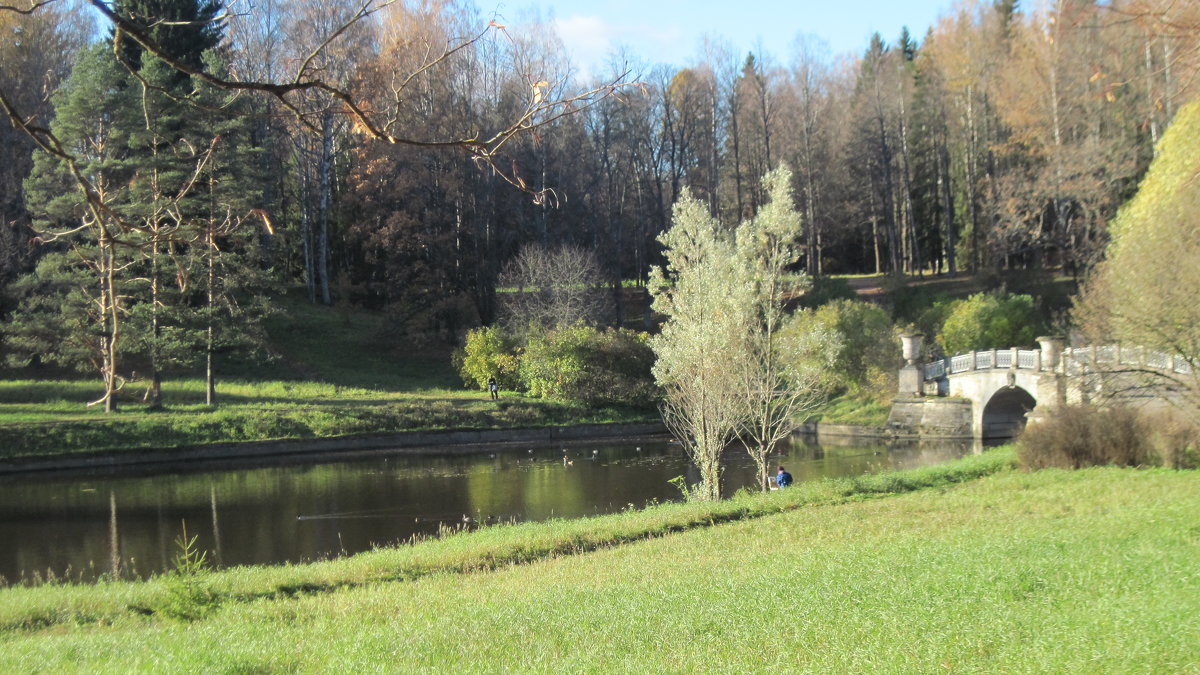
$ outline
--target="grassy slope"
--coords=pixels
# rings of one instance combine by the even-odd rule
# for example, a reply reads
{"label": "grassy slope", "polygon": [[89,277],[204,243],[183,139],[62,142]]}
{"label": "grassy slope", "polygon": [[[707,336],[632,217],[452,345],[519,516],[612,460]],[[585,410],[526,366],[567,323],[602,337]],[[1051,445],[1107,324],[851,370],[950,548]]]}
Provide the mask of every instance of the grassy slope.
{"label": "grassy slope", "polygon": [[[0,665],[6,671],[99,669],[107,671],[356,670],[714,671],[783,669],[817,671],[1192,672],[1200,663],[1200,473],[1095,469],[1072,473],[1053,471],[1030,474],[1009,471],[961,485],[875,500],[823,504],[589,553],[486,572],[431,574],[410,582],[378,582],[292,598],[274,597],[226,604],[208,618],[191,624],[130,616],[103,623],[7,633]],[[484,532],[432,543],[467,542]]]}
{"label": "grassy slope", "polygon": [[859,398],[849,395],[843,395],[832,399],[811,412],[807,419],[811,422],[822,422],[832,424],[855,425],[873,427],[884,427],[889,417],[891,405],[864,398]]}
{"label": "grassy slope", "polygon": [[448,428],[497,428],[592,422],[643,420],[652,416],[642,410],[587,410],[504,392],[502,406],[491,403],[483,392],[465,390],[451,367],[449,349],[402,349],[380,338],[385,329],[381,315],[314,306],[289,297],[280,300],[285,312],[269,324],[273,347],[280,357],[264,366],[234,365],[218,382],[218,408],[204,406],[204,382],[200,377],[167,378],[163,386],[166,410],[149,411],[139,402],[145,383],[128,384],[127,397],[118,413],[110,415],[84,405],[99,394],[95,381],[44,381],[0,379],[0,457],[31,456],[55,453],[169,447],[217,442],[320,437]]}

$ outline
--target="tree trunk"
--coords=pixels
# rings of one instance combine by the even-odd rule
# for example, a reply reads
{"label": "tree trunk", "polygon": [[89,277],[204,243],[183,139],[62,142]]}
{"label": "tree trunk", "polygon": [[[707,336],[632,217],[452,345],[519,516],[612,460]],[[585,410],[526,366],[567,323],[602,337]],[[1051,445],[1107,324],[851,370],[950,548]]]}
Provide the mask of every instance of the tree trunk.
{"label": "tree trunk", "polygon": [[331,200],[333,161],[333,115],[327,112],[322,118],[322,140],[319,170],[318,220],[316,274],[322,304],[331,305],[329,270],[329,227]]}
{"label": "tree trunk", "polygon": [[207,303],[209,311],[206,332],[206,406],[216,406],[216,400],[214,356],[215,348],[215,320],[214,316],[216,295],[215,288],[216,275],[215,270],[215,243],[212,230],[212,225],[210,222],[207,240]]}
{"label": "tree trunk", "polygon": [[906,264],[910,272],[915,272],[919,274],[923,267],[923,263],[920,251],[912,194],[911,173],[909,158],[908,133],[904,94],[902,90],[898,94],[900,105],[899,115],[900,131],[900,146],[902,181],[901,185],[903,204],[903,213],[907,231]]}
{"label": "tree trunk", "polygon": [[947,270],[950,276],[954,276],[956,272],[956,247],[957,243],[954,216],[953,196],[949,166],[949,152],[944,135],[937,151],[937,185],[942,209],[945,232],[945,252],[947,263]]}
{"label": "tree trunk", "polygon": [[117,407],[115,396],[118,388],[117,374],[118,352],[117,346],[120,336],[119,295],[115,288],[115,245],[105,226],[100,224],[99,251],[100,271],[102,278],[101,303],[105,318],[105,331],[103,365],[103,375],[105,390],[103,401],[106,414],[114,412]]}
{"label": "tree trunk", "polygon": [[159,248],[156,236],[151,247],[151,324],[152,342],[150,364],[151,371],[150,378],[151,382],[146,395],[146,403],[150,409],[158,409],[162,407],[161,385],[160,352],[161,327],[160,322],[160,291]]}
{"label": "tree trunk", "polygon": [[315,270],[313,250],[313,236],[311,215],[310,192],[310,178],[303,148],[297,146],[297,153],[299,181],[298,187],[299,193],[299,211],[301,227],[301,234],[302,252],[305,271],[305,285],[307,298],[310,303],[316,303],[316,291]]}

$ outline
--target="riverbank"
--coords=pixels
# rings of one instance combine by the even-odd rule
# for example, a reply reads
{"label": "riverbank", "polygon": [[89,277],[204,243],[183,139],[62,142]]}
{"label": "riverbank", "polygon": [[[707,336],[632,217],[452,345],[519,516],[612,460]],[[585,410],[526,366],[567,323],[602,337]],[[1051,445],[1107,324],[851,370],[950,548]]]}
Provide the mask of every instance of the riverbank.
{"label": "riverbank", "polygon": [[252,447],[295,441],[301,446],[352,439],[355,445],[398,433],[483,432],[498,430],[657,422],[657,410],[615,407],[593,408],[502,391],[500,401],[492,401],[485,391],[465,389],[453,366],[450,346],[396,341],[384,314],[347,308],[338,310],[310,304],[293,295],[278,298],[279,313],[269,323],[271,360],[249,362],[226,361],[217,384],[217,406],[207,406],[205,378],[186,373],[168,374],[162,382],[161,406],[147,404],[148,381],[128,381],[118,396],[118,410],[109,414],[90,404],[102,391],[96,379],[64,379],[65,374],[44,368],[0,372],[0,461],[11,463],[69,455],[111,457],[179,452],[182,458],[203,446]]}
{"label": "riverbank", "polygon": [[106,467],[207,462],[221,460],[248,460],[278,457],[310,456],[315,459],[324,456],[351,457],[358,453],[381,449],[405,449],[414,454],[450,454],[471,453],[513,444],[539,444],[598,439],[615,439],[663,436],[668,432],[661,422],[641,422],[498,429],[451,429],[348,436],[316,439],[285,439],[177,447],[166,449],[137,448],[87,453],[74,452],[21,457],[16,459],[0,459],[0,475],[25,472],[62,471]]}
{"label": "riverbank", "polygon": [[[564,429],[661,423],[656,408],[592,408],[502,391],[500,402],[491,401],[487,392],[464,389],[452,366],[450,348],[434,346],[398,348],[390,338],[384,315],[360,310],[333,310],[287,296],[279,298],[281,313],[270,321],[271,351],[277,355],[267,362],[230,364],[217,385],[218,407],[207,406],[205,380],[192,376],[170,376],[162,382],[162,407],[145,404],[146,381],[126,383],[116,412],[108,414],[89,404],[101,393],[96,381],[88,379],[56,379],[46,370],[0,373],[0,472],[168,462],[363,450],[369,448],[501,442],[506,437],[522,442],[532,434],[574,434]],[[886,405],[841,396],[815,413],[822,423],[882,426],[888,415]]]}
{"label": "riverbank", "polygon": [[499,402],[488,401],[486,393],[434,388],[405,391],[354,388],[315,382],[258,381],[225,383],[226,403],[216,409],[195,402],[192,397],[203,394],[198,382],[183,380],[164,387],[178,403],[160,411],[133,404],[111,415],[85,409],[84,402],[91,393],[90,383],[70,381],[0,381],[0,463],[8,465],[73,456],[109,458],[101,461],[121,462],[121,456],[195,456],[202,445],[269,453],[272,446],[292,442],[317,448],[348,443],[361,446],[378,437],[465,432],[469,434],[504,430],[651,423],[657,420],[655,411],[617,408],[594,409],[508,394]]}
{"label": "riverbank", "polygon": [[[311,382],[233,382],[223,385],[231,402],[218,409],[193,403],[188,397],[199,395],[198,383],[186,379],[166,388],[184,403],[165,410],[151,410],[136,405],[109,416],[82,408],[92,383],[69,381],[0,381],[0,474],[107,467],[342,453],[385,448],[413,448],[445,453],[453,446],[465,446],[465,452],[480,444],[543,443],[606,437],[617,438],[667,433],[656,411],[621,408],[592,409],[509,394],[498,403],[486,399],[486,394],[438,389],[404,392],[361,389]],[[883,426],[887,410],[879,404],[842,397],[815,411],[814,420],[800,425],[797,430],[808,435],[880,439],[895,435]]]}
{"label": "riverbank", "polygon": [[[604,516],[529,522],[468,532],[450,531],[453,536],[310,564],[232,568],[205,573],[206,586],[216,597],[241,601],[297,592],[331,592],[346,586],[414,579],[432,574],[502,567],[628,543],[637,540],[733,521],[757,518],[820,503],[827,504],[960,483],[1013,468],[1013,450],[1004,448],[926,468],[799,483],[791,490],[766,493],[744,492],[721,502],[666,503]],[[164,575],[144,581],[108,581],[93,585],[63,583],[0,589],[0,631],[36,629],[45,624],[84,624],[113,621],[128,613],[151,616],[169,594]]]}
{"label": "riverbank", "polygon": [[[193,464],[222,461],[251,461],[275,458],[346,459],[377,450],[405,450],[407,454],[451,455],[490,452],[510,446],[595,440],[646,439],[669,437],[669,431],[661,421],[493,429],[450,429],[357,435],[312,439],[283,439],[173,447],[164,449],[145,448],[47,453],[0,460],[0,475],[43,472],[64,472],[103,468]],[[898,438],[893,431],[881,426],[806,422],[797,426],[795,433],[817,440],[829,439],[871,442],[894,440]],[[900,440],[920,440],[906,437]]]}
{"label": "riverbank", "polygon": [[906,671],[942,670],[1030,672],[1188,672],[1200,665],[1200,573],[1193,515],[1200,509],[1200,473],[1103,469],[1022,473],[1011,469],[1012,451],[999,449],[936,468],[821,482],[787,491],[745,495],[717,504],[669,504],[605,517],[491,528],[312,565],[236,569],[190,577],[82,586],[61,585],[0,590],[1,666],[8,672],[79,670],[229,671],[412,670],[695,671],[699,670]]}

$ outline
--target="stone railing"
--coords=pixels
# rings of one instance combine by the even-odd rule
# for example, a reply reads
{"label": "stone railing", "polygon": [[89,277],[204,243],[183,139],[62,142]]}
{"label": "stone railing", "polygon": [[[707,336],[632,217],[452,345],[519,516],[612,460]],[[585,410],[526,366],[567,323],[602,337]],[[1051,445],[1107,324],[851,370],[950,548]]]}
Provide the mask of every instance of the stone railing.
{"label": "stone railing", "polygon": [[979,351],[958,355],[923,365],[924,380],[936,380],[950,375],[979,370],[996,369],[1008,370],[1013,368],[1025,370],[1042,370],[1042,350],[1027,350],[1014,348]]}
{"label": "stone railing", "polygon": [[1127,367],[1134,369],[1159,371],[1185,375],[1190,375],[1193,369],[1190,363],[1180,357],[1139,347],[1123,347],[1119,345],[1106,345],[1078,348],[1068,348],[1063,351],[1062,360],[1062,372],[1067,375],[1078,375]]}
{"label": "stone railing", "polygon": [[1060,361],[1066,339],[1056,336],[1037,337],[1041,349],[1033,350],[1016,348],[983,350],[949,357],[931,363],[919,364],[915,361],[923,352],[923,334],[906,334],[901,336],[902,352],[906,362],[899,372],[899,391],[902,396],[924,396],[927,388],[926,384],[937,381],[943,381],[950,375],[983,370],[998,370],[1055,371]]}
{"label": "stone railing", "polygon": [[962,354],[927,363],[921,367],[923,379],[927,381],[939,380],[948,376],[973,371],[993,369],[1045,370],[1073,376],[1125,367],[1187,375],[1193,373],[1191,364],[1179,357],[1138,347],[1123,347],[1118,344],[1090,347],[1061,349],[1061,359],[1043,364],[1043,350],[1005,349],[985,350]]}

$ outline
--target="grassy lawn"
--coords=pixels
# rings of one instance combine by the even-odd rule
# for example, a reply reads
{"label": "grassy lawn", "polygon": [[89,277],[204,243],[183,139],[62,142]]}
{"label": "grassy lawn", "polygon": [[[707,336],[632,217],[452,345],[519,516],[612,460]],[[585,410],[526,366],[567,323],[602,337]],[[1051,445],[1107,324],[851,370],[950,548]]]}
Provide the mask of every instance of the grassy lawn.
{"label": "grassy lawn", "polygon": [[148,582],[0,590],[0,666],[6,671],[365,671],[711,672],[775,670],[823,672],[1194,672],[1200,664],[1200,473],[1156,470],[1013,471],[1010,452],[1003,449],[933,469],[835,481],[763,495],[746,495],[715,505],[675,504],[599,518],[492,528],[315,565],[240,569],[200,576],[191,596],[212,599],[206,616],[188,622],[152,610],[182,586],[161,578]]}
{"label": "grassy lawn", "polygon": [[505,428],[599,422],[640,421],[656,417],[652,411],[612,409],[592,410],[503,392],[500,404],[492,403],[485,392],[466,390],[451,366],[449,349],[399,345],[385,338],[387,328],[381,315],[311,305],[291,297],[280,300],[285,311],[268,325],[275,358],[264,364],[233,364],[217,382],[218,407],[204,405],[204,380],[196,376],[168,377],[163,382],[164,410],[149,410],[141,401],[146,382],[128,383],[117,413],[109,415],[85,404],[98,397],[102,389],[96,380],[66,380],[0,379],[0,458],[62,453],[175,447],[206,443],[373,434],[409,430]]}
{"label": "grassy lawn", "polygon": [[841,395],[830,400],[810,413],[808,421],[835,424],[881,427],[886,424],[891,409],[891,405],[868,399],[845,395]]}

